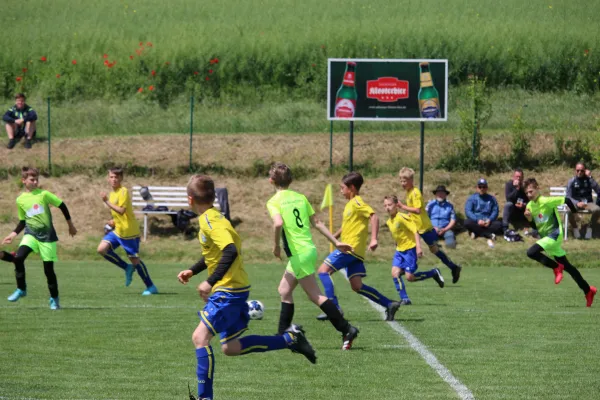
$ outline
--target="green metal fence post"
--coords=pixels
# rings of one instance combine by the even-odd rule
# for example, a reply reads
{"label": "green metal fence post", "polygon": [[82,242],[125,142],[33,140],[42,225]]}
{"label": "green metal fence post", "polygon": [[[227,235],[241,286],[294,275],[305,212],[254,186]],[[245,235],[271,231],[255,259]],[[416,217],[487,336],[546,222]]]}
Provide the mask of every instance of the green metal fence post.
{"label": "green metal fence post", "polygon": [[332,170],[333,166],[332,160],[332,156],[333,138],[333,121],[330,121],[330,139],[329,163],[329,169]]}
{"label": "green metal fence post", "polygon": [[189,169],[191,173],[192,171],[192,157],[193,135],[193,125],[194,103],[194,98],[193,93],[190,99],[190,129],[189,150]]}
{"label": "green metal fence post", "polygon": [[47,139],[48,145],[48,167],[49,175],[52,175],[52,171],[51,152],[51,112],[50,97],[48,97],[47,100],[47,117],[48,135]]}

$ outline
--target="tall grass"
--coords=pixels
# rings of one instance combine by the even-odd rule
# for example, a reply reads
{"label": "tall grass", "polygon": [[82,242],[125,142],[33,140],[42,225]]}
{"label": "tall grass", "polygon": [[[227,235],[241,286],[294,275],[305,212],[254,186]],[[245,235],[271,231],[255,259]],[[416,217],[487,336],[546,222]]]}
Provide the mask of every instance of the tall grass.
{"label": "tall grass", "polygon": [[600,26],[595,19],[600,13],[600,3],[581,0],[517,0],[468,2],[456,0],[429,2],[376,0],[368,2],[332,0],[328,1],[258,0],[242,2],[232,0],[212,1],[109,0],[98,2],[82,0],[31,0],[14,7],[6,7],[0,15],[0,25],[5,33],[0,39],[0,96],[10,97],[16,89],[64,99],[131,97],[142,87],[141,95],[166,107],[178,93],[194,90],[199,97],[222,99],[223,94],[245,100],[246,105],[279,98],[322,100],[326,89],[326,58],[331,57],[449,58],[450,78],[452,84],[462,83],[470,72],[485,76],[489,86],[516,85],[533,90],[574,90],[578,92],[594,92],[600,88]]}

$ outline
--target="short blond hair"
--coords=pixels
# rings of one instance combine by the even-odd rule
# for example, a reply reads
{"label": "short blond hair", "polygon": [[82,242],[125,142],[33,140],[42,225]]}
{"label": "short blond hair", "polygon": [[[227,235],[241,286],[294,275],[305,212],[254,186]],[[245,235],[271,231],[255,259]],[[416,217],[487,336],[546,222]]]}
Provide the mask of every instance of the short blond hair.
{"label": "short blond hair", "polygon": [[414,179],[415,171],[412,169],[407,167],[403,167],[399,172],[398,176],[400,177],[398,178],[413,179]]}
{"label": "short blond hair", "polygon": [[396,195],[389,195],[384,197],[384,201],[386,200],[390,200],[395,204],[399,203],[398,202],[398,199]]}
{"label": "short blond hair", "polygon": [[189,180],[187,186],[187,193],[189,197],[191,197],[196,204],[208,204],[213,205],[215,198],[215,188],[214,181],[209,176],[205,175],[193,175]]}

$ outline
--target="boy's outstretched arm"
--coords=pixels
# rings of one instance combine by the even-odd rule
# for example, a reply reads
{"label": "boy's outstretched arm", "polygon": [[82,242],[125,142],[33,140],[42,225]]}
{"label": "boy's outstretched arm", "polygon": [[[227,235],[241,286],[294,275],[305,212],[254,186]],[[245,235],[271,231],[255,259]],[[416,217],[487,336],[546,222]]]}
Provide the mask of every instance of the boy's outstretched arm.
{"label": "boy's outstretched arm", "polygon": [[13,231],[6,237],[4,239],[2,243],[4,244],[8,244],[12,243],[12,240],[24,229],[26,225],[25,220],[20,220],[19,222]]}
{"label": "boy's outstretched arm", "polygon": [[333,235],[321,221],[313,215],[309,217],[310,219],[311,226],[318,230],[321,234],[327,238],[337,249],[344,253],[347,253],[353,251],[352,246],[342,243],[337,240],[337,237]]}
{"label": "boy's outstretched arm", "polygon": [[77,231],[77,230],[72,222],[72,220],[68,209],[65,203],[64,202],[60,204],[58,208],[60,209],[64,216],[68,225],[69,229],[69,234],[72,236],[76,235]]}
{"label": "boy's outstretched arm", "polygon": [[371,235],[371,241],[369,245],[369,250],[371,251],[375,251],[378,246],[379,221],[378,215],[374,213],[370,215]]}

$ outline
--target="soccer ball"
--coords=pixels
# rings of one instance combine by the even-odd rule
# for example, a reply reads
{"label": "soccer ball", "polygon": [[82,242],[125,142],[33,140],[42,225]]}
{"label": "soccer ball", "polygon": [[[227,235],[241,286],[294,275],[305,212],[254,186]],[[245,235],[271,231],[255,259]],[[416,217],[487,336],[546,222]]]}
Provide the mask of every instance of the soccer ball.
{"label": "soccer ball", "polygon": [[249,316],[251,320],[260,320],[263,318],[264,310],[264,306],[260,301],[256,300],[251,300],[247,302],[249,310],[248,311]]}

